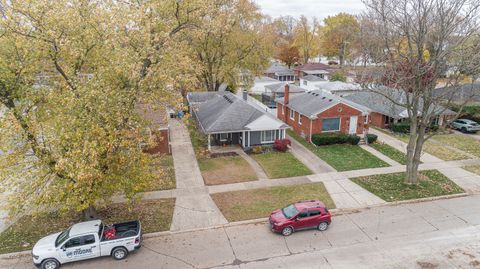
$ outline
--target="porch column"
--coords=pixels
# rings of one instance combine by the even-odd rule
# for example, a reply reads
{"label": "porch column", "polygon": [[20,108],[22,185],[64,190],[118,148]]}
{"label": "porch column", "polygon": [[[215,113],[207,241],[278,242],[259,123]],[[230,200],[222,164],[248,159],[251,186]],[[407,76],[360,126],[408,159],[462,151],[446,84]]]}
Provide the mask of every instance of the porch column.
{"label": "porch column", "polygon": [[208,134],[208,151],[211,151],[211,136],[212,135]]}
{"label": "porch column", "polygon": [[245,136],[246,134],[244,130],[242,133],[242,147],[245,148]]}
{"label": "porch column", "polygon": [[251,143],[250,131],[248,131],[248,147],[250,147]]}

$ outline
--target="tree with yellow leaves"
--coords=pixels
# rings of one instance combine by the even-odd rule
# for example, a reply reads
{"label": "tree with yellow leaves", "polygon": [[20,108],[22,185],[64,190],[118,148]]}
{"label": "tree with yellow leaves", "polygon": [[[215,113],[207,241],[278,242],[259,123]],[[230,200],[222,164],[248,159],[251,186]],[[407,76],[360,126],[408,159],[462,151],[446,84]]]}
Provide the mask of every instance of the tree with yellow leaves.
{"label": "tree with yellow leaves", "polygon": [[138,115],[137,104],[151,104],[156,106],[177,105],[181,103],[178,85],[192,85],[192,80],[183,74],[196,72],[189,58],[188,47],[176,37],[193,26],[201,6],[201,1],[176,1],[172,0],[154,1],[54,0],[8,0],[0,1],[4,14],[0,19],[0,166],[0,190],[11,192],[9,206],[12,215],[27,211],[32,212],[54,209],[64,212],[73,210],[91,213],[95,207],[107,203],[113,195],[122,193],[132,200],[136,193],[149,184],[156,175],[151,173],[149,168],[153,160],[151,156],[143,152],[140,144],[150,139],[144,131],[150,124]]}
{"label": "tree with yellow leaves", "polygon": [[321,51],[325,56],[334,57],[338,57],[341,66],[344,64],[345,60],[350,54],[355,42],[357,41],[359,30],[360,32],[359,24],[354,16],[346,13],[340,13],[334,16],[330,16],[324,19],[324,26],[322,30],[322,42]]}

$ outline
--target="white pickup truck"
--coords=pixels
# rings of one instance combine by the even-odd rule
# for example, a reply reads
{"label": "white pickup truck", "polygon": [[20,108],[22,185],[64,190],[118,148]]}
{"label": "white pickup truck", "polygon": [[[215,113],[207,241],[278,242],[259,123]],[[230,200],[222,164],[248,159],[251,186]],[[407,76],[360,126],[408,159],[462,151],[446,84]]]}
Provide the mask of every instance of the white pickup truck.
{"label": "white pickup truck", "polygon": [[57,269],[62,264],[104,256],[111,256],[117,260],[125,259],[129,252],[140,248],[142,239],[141,225],[139,221],[134,221],[109,225],[105,225],[99,220],[94,220],[75,224],[65,231],[49,235],[39,240],[32,249],[33,263],[38,267],[44,269]]}

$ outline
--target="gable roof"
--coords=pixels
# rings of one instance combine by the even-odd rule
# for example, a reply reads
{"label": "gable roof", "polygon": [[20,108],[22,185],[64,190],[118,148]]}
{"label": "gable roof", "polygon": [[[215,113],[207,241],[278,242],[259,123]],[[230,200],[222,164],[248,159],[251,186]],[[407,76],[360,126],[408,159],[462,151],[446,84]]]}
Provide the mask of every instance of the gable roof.
{"label": "gable roof", "polygon": [[[383,95],[375,92],[369,91],[364,91],[352,94],[344,97],[346,99],[369,108],[374,112],[382,114],[388,116],[392,118],[399,119],[409,117],[405,107],[396,104],[392,102],[389,98],[394,99],[400,104],[406,102],[406,97],[404,91],[394,90],[390,90],[388,93],[389,99]],[[444,108],[439,105],[436,109],[439,114],[441,110],[443,114],[455,114],[455,112]],[[420,106],[419,110],[423,109]]]}
{"label": "gable roof", "polygon": [[301,79],[308,81],[314,82],[319,81],[327,81],[326,79],[318,77],[319,76],[312,75],[309,75],[305,76],[302,78]]}
{"label": "gable roof", "polygon": [[329,81],[316,86],[317,88],[326,90],[330,92],[343,91],[350,91],[361,90],[361,89],[360,85],[356,84],[348,83],[340,81]]}
{"label": "gable roof", "polygon": [[285,85],[289,84],[289,92],[292,93],[299,93],[306,92],[307,90],[298,86],[294,84],[284,83],[276,83],[278,84],[274,84],[266,85],[265,88],[269,90],[273,93],[283,93],[285,89]]}
{"label": "gable roof", "polygon": [[[287,106],[293,110],[308,117],[313,118],[325,110],[337,104],[344,104],[353,108],[363,113],[367,113],[371,111],[366,107],[355,103],[338,96],[331,94],[321,90],[315,90],[310,92],[302,94],[293,95],[289,97],[289,102]],[[277,102],[283,105],[284,103],[284,98],[278,98]]]}
{"label": "gable roof", "polygon": [[255,77],[254,79],[254,83],[261,83],[268,82],[275,83],[279,83],[280,81],[276,79],[265,76],[261,76],[259,77]]}
{"label": "gable roof", "polygon": [[265,72],[265,74],[269,74],[284,75],[294,75],[294,72],[286,66],[278,62],[273,62],[270,66]]}
{"label": "gable roof", "polygon": [[296,67],[294,70],[298,71],[315,70],[328,70],[331,68],[327,65],[322,63],[307,63]]}
{"label": "gable roof", "polygon": [[[213,133],[232,132],[250,130],[255,130],[256,126],[250,125],[261,117],[266,121],[265,125],[278,127],[278,129],[284,128],[288,128],[288,126],[268,113],[259,109],[253,105],[246,101],[229,92],[195,92],[187,94],[187,99],[190,105],[193,105],[193,111],[204,133]],[[202,102],[192,102],[192,100],[205,100]]]}

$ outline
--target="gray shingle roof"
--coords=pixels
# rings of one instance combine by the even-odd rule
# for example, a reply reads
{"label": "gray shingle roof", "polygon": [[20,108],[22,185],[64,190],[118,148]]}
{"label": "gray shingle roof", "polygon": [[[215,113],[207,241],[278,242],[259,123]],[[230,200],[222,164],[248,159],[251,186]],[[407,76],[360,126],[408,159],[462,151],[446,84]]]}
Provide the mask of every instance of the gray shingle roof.
{"label": "gray shingle roof", "polygon": [[[293,95],[289,97],[289,102],[287,106],[293,110],[311,118],[315,117],[319,113],[337,104],[342,103],[350,106],[362,112],[366,113],[370,110],[366,107],[352,102],[343,98],[326,92],[321,90],[315,90],[310,92],[302,94]],[[283,105],[284,103],[284,98],[280,98],[276,100]]]}
{"label": "gray shingle roof", "polygon": [[[389,90],[388,94],[389,98],[386,97],[381,94],[374,92],[368,91],[364,91],[360,92],[350,95],[344,97],[344,98],[361,105],[367,107],[373,111],[390,117],[398,119],[405,118],[406,112],[406,107],[398,105],[389,100],[392,99],[400,104],[406,103],[406,99],[404,91]],[[438,113],[442,112],[442,114],[454,114],[454,112],[441,106],[437,106],[436,109]],[[421,105],[419,109],[421,111]]]}
{"label": "gray shingle roof", "polygon": [[[249,103],[229,92],[195,92],[193,93],[188,93],[187,98],[190,105],[193,105],[193,111],[202,128],[204,133],[210,133],[231,132],[249,130],[246,126],[265,114],[272,120],[280,124],[282,128],[287,128],[289,127],[268,113],[261,110]],[[192,100],[205,100],[202,102],[192,102]]]}
{"label": "gray shingle roof", "polygon": [[[274,84],[266,85],[265,88],[266,88],[272,92],[277,93],[283,93],[285,89],[285,85],[287,85],[287,83],[278,83]],[[307,90],[298,86],[294,84],[289,84],[289,89],[290,93],[299,93],[306,92]]]}
{"label": "gray shingle roof", "polygon": [[435,90],[434,94],[439,97],[443,98],[447,100],[450,100],[458,102],[475,101],[480,102],[480,83],[475,83],[473,84],[469,84],[458,86],[443,87]]}
{"label": "gray shingle roof", "polygon": [[264,76],[259,76],[261,77],[255,77],[254,79],[254,83],[269,82],[275,83],[276,82],[280,82],[279,80],[272,78]]}
{"label": "gray shingle roof", "polygon": [[277,62],[273,62],[269,68],[264,72],[267,74],[274,74],[276,73],[280,75],[293,75],[294,73],[295,72],[282,64]]}
{"label": "gray shingle roof", "polygon": [[309,81],[326,81],[326,79],[318,77],[319,76],[311,75],[306,75],[308,76],[304,76],[302,79]]}

